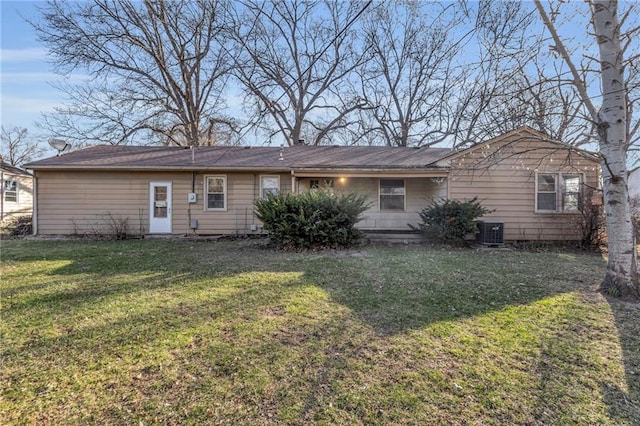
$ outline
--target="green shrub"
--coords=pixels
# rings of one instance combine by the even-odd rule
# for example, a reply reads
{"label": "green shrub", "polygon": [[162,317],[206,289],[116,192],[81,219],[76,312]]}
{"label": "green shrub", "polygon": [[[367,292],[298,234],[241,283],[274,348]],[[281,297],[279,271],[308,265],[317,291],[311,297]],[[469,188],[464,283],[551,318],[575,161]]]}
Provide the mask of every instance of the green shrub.
{"label": "green shrub", "polygon": [[284,248],[293,249],[340,248],[352,246],[363,234],[354,226],[362,218],[362,214],[368,207],[365,196],[361,196],[354,194],[335,194],[328,190],[312,190],[297,194],[270,194],[265,198],[254,201],[257,217],[263,224],[264,228],[269,234],[273,242]]}
{"label": "green shrub", "polygon": [[422,221],[418,227],[410,226],[413,230],[419,230],[424,233],[427,238],[440,242],[464,245],[466,245],[465,236],[469,234],[473,234],[477,233],[477,224],[476,219],[492,211],[482,207],[476,196],[472,199],[467,201],[450,200],[452,199],[434,201],[430,206],[422,210],[419,214]]}

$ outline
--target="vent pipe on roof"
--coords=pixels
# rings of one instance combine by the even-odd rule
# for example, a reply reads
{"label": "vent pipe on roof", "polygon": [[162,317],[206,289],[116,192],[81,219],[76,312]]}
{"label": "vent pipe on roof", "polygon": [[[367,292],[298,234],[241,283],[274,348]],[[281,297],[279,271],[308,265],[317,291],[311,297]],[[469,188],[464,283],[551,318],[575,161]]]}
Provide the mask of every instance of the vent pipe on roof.
{"label": "vent pipe on roof", "polygon": [[279,155],[279,159],[277,160],[281,161],[284,160],[283,153],[284,149],[284,145],[281,145]]}
{"label": "vent pipe on roof", "polygon": [[194,147],[195,146],[191,145],[191,160],[193,165],[195,162],[195,152]]}
{"label": "vent pipe on roof", "polygon": [[296,145],[299,146],[304,146],[305,144],[305,139],[298,139]]}

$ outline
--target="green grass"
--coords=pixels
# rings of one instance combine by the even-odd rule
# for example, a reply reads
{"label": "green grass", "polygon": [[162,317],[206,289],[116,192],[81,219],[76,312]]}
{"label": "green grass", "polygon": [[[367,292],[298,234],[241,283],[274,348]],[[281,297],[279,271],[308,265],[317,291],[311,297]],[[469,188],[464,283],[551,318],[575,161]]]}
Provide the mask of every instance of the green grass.
{"label": "green grass", "polygon": [[4,424],[269,424],[640,424],[640,307],[604,298],[595,291],[606,266],[601,258],[587,254],[449,250],[420,247],[365,247],[361,253],[288,253],[268,250],[251,241],[223,242],[143,241],[113,242],[63,241],[2,241],[1,328],[2,338],[0,422]]}

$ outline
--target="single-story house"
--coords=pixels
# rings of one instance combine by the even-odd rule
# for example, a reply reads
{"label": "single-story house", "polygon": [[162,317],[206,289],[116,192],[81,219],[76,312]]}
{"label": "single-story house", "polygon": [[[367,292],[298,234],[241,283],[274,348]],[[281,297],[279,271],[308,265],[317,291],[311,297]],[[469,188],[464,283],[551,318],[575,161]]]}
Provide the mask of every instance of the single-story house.
{"label": "single-story house", "polygon": [[0,223],[4,223],[22,216],[31,216],[33,211],[33,174],[0,160],[0,171],[2,184],[0,202]]}
{"label": "single-story house", "polygon": [[332,146],[295,146],[283,148],[243,146],[221,146],[192,148],[147,146],[96,146],[27,164],[36,177],[36,199],[34,217],[34,232],[38,234],[68,234],[92,232],[118,220],[126,220],[130,232],[144,234],[191,234],[204,235],[249,234],[261,232],[261,225],[254,215],[254,200],[270,192],[299,192],[310,188],[328,186],[337,191],[355,192],[368,195],[371,206],[358,226],[368,232],[404,232],[420,221],[418,212],[435,200],[448,198],[462,200],[478,197],[482,205],[492,211],[483,220],[504,222],[504,240],[571,240],[580,238],[579,225],[583,201],[599,183],[599,164],[596,155],[570,148],[526,126],[463,150],[426,147]]}

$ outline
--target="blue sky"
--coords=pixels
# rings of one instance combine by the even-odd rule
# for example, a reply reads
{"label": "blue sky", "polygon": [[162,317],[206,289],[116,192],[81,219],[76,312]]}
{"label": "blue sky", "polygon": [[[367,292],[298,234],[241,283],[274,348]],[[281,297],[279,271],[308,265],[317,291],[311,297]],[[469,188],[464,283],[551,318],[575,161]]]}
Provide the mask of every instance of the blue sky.
{"label": "blue sky", "polygon": [[40,2],[0,0],[0,82],[0,92],[1,96],[0,111],[0,120],[2,125],[6,127],[20,126],[28,128],[31,134],[35,134],[38,130],[33,123],[41,117],[42,112],[51,111],[55,105],[59,104],[61,93],[49,84],[62,78],[52,73],[52,68],[48,62],[45,49],[37,42],[35,33],[31,27],[21,16],[31,19],[37,16],[36,5]]}

